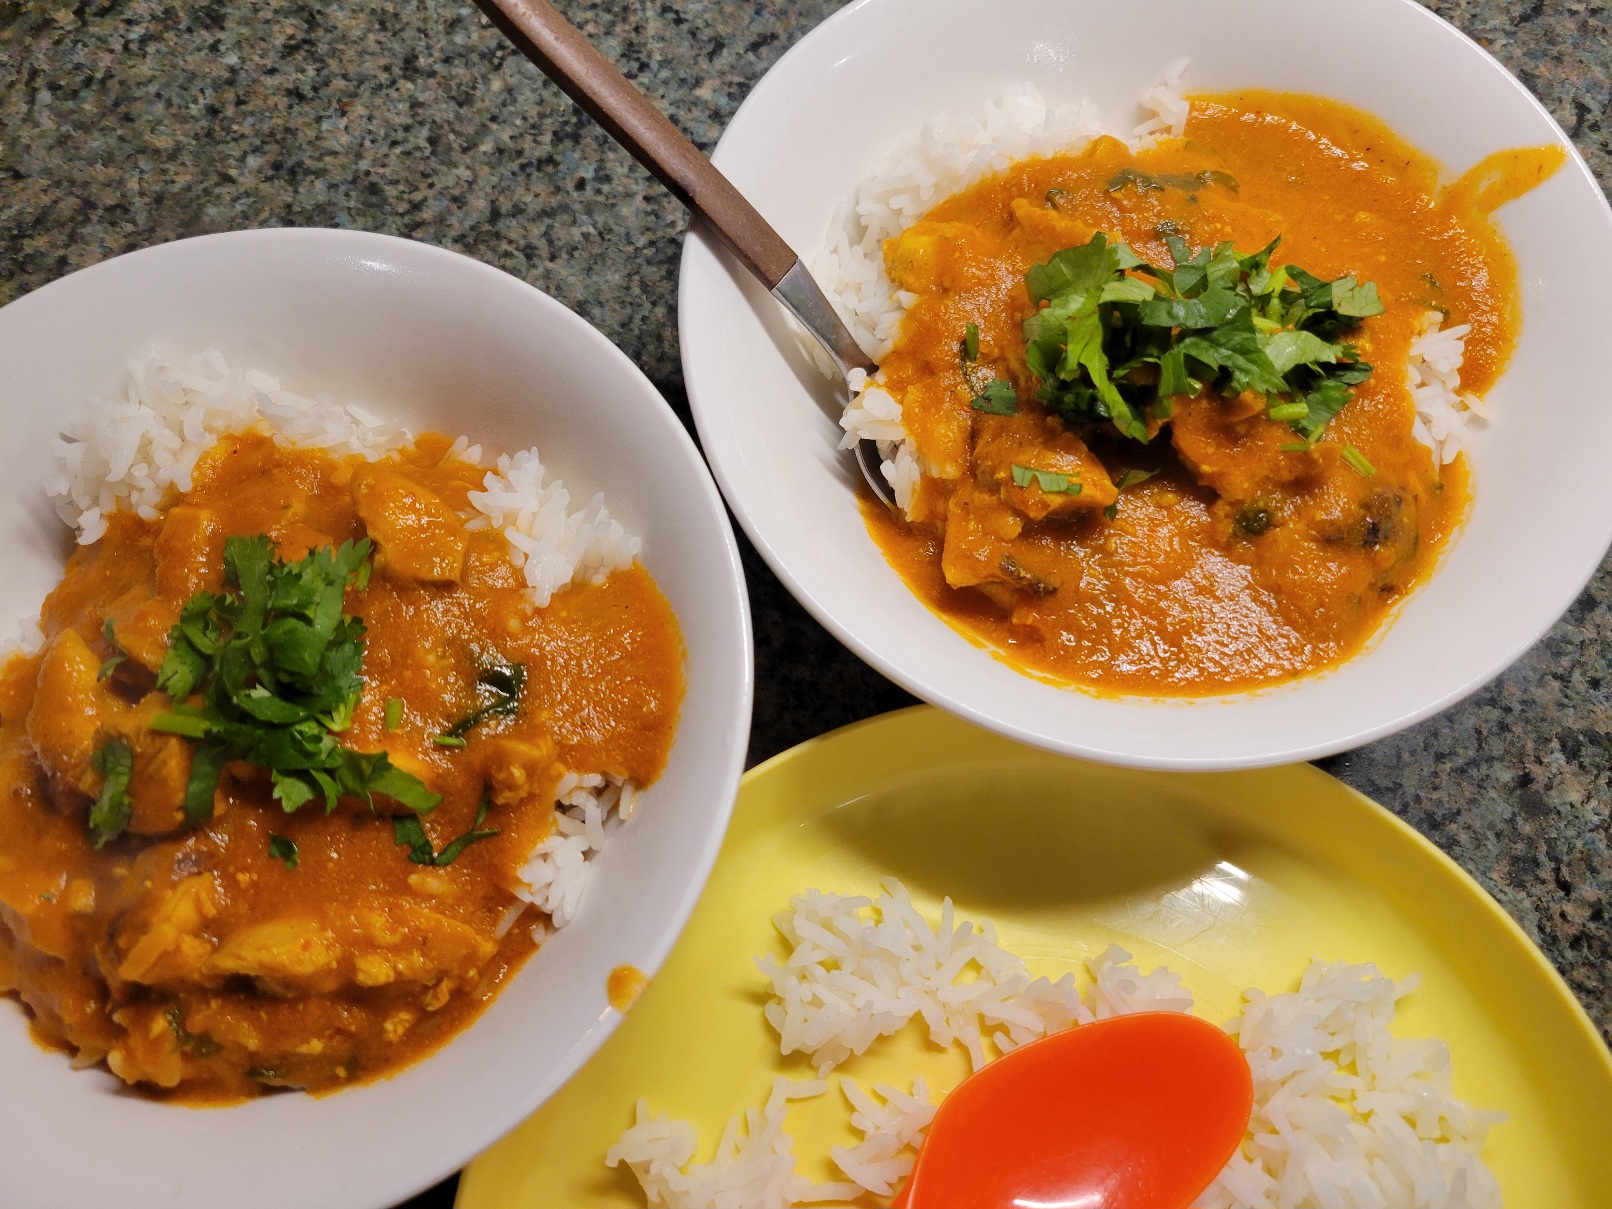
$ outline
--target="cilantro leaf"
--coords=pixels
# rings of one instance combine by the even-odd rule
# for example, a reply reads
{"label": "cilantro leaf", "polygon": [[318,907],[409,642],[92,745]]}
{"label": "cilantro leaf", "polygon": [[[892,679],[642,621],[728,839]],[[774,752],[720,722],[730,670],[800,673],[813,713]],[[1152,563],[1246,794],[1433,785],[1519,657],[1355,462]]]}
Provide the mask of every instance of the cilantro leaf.
{"label": "cilantro leaf", "polygon": [[1308,444],[1313,444],[1327,425],[1349,401],[1351,395],[1346,386],[1332,378],[1325,378],[1301,400],[1306,405],[1307,413],[1304,418],[1290,421],[1292,427]]}
{"label": "cilantro leaf", "polygon": [[[209,821],[222,770],[231,761],[244,761],[269,771],[275,800],[289,813],[321,799],[328,813],[345,796],[372,804],[376,792],[422,814],[442,800],[415,777],[393,766],[385,753],[357,753],[341,746],[334,736],[350,727],[362,689],[363,622],[344,612],[346,590],[367,584],[372,546],[368,539],[315,550],[296,562],[278,560],[270,539],[260,536],[228,538],[225,545],[225,591],[196,594],[186,603],[174,628],[157,684],[175,700],[175,707],[153,718],[153,729],[183,736],[192,743],[192,763],[184,801],[186,823],[196,827]],[[501,712],[504,702],[495,699],[484,712]]]}
{"label": "cilantro leaf", "polygon": [[1122,491],[1129,487],[1147,481],[1159,473],[1159,469],[1142,470],[1130,469],[1123,472],[1115,482],[1116,490]]}
{"label": "cilantro leaf", "polygon": [[318,792],[318,788],[299,777],[279,770],[274,770],[271,774],[273,789],[272,794],[275,800],[279,801],[287,813],[292,813],[313,799]]}
{"label": "cilantro leaf", "polygon": [[204,1058],[213,1056],[219,1053],[223,1047],[207,1033],[194,1034],[187,1030],[181,1007],[177,1003],[169,1006],[165,1012],[165,1017],[179,1047],[183,1051],[197,1057]]}
{"label": "cilantro leaf", "polygon": [[1163,402],[1174,396],[1192,396],[1202,389],[1202,384],[1188,374],[1185,364],[1185,355],[1178,346],[1171,348],[1158,359],[1159,371],[1158,395]]}
{"label": "cilantro leaf", "polygon": [[1283,394],[1288,386],[1262,349],[1258,331],[1253,324],[1251,311],[1246,305],[1240,307],[1229,319],[1210,332],[1184,337],[1178,346],[1186,357],[1223,371],[1224,384],[1219,386],[1221,393],[1233,397],[1248,389],[1267,395]]}
{"label": "cilantro leaf", "polygon": [[478,724],[491,717],[514,715],[518,710],[525,683],[526,669],[522,664],[495,663],[478,675],[475,686],[480,703],[476,709],[444,731],[442,737],[458,740]]}
{"label": "cilantro leaf", "polygon": [[1049,471],[1013,464],[1011,468],[1012,481],[1018,488],[1028,488],[1033,481],[1045,494],[1058,494],[1079,495],[1083,489],[1082,484],[1065,473]]}
{"label": "cilantro leaf", "polygon": [[439,851],[434,850],[422,823],[417,815],[394,816],[394,842],[409,849],[408,858],[411,862],[425,866],[444,867],[450,865],[472,844],[500,835],[499,829],[481,829],[490,807],[490,801],[484,796],[470,830],[452,840]]}
{"label": "cilantro leaf", "polygon": [[[1341,338],[1383,307],[1374,285],[1346,276],[1327,282],[1293,265],[1269,266],[1280,239],[1253,253],[1240,255],[1230,241],[1193,250],[1175,229],[1161,229],[1174,265],[1168,270],[1142,262],[1129,247],[1098,233],[1084,246],[1065,249],[1025,273],[1026,292],[1037,308],[1023,323],[1026,365],[1039,382],[1038,396],[1047,409],[1073,423],[1109,422],[1120,435],[1147,442],[1163,421],[1172,415],[1171,399],[1207,392],[1229,398],[1249,391],[1264,396],[1279,422],[1285,420],[1311,444],[1372,371]],[[1184,187],[1212,182],[1210,174],[1176,180],[1130,171],[1111,180],[1109,189]]]}
{"label": "cilantro leaf", "polygon": [[1375,283],[1358,283],[1353,276],[1346,276],[1332,283],[1332,307],[1341,315],[1359,318],[1368,317],[1383,313],[1384,307],[1380,299]]}
{"label": "cilantro leaf", "polygon": [[92,844],[97,850],[126,831],[132,816],[132,804],[129,791],[133,768],[132,749],[126,741],[114,738],[107,741],[92,753],[90,766],[104,778],[100,791],[90,810],[88,821]]}
{"label": "cilantro leaf", "polygon": [[269,837],[268,850],[270,856],[283,862],[288,870],[295,870],[299,863],[299,856],[297,846],[293,840],[271,833]]}
{"label": "cilantro leaf", "polygon": [[214,811],[214,800],[222,770],[229,758],[228,753],[214,746],[203,745],[193,749],[191,770],[184,799],[184,813],[187,825],[194,827],[210,822]]}
{"label": "cilantro leaf", "polygon": [[114,654],[101,664],[96,677],[97,681],[103,681],[108,678],[119,665],[126,661],[128,657],[115,637],[113,620],[109,617],[104,621],[103,634],[107,641],[114,648]]}
{"label": "cilantro leaf", "polygon": [[1083,310],[1065,324],[1066,346],[1059,373],[1065,380],[1075,378],[1083,369],[1098,397],[1092,409],[1097,415],[1110,420],[1121,434],[1140,440],[1146,440],[1146,428],[1108,376],[1109,361],[1104,350],[1105,329],[1097,308]]}
{"label": "cilantro leaf", "polygon": [[1206,170],[1193,174],[1152,174],[1135,167],[1126,167],[1117,172],[1106,185],[1107,192],[1116,192],[1128,185],[1133,185],[1141,192],[1162,191],[1168,187],[1190,193],[1211,185],[1220,185],[1235,193],[1239,191],[1237,182],[1229,173],[1217,170]]}
{"label": "cilantro leaf", "polygon": [[418,815],[404,815],[393,817],[394,839],[396,844],[409,848],[408,858],[416,864],[434,865],[435,853]]}
{"label": "cilantro leaf", "polygon": [[1194,299],[1156,299],[1144,302],[1139,309],[1139,322],[1151,326],[1173,328],[1212,329],[1224,323],[1245,303],[1234,290],[1223,287],[1213,287]]}
{"label": "cilantro leaf", "polygon": [[996,415],[1015,415],[1018,408],[1017,394],[1012,384],[1000,378],[995,378],[987,385],[982,394],[971,400],[971,407],[978,411]]}
{"label": "cilantro leaf", "polygon": [[1107,237],[1099,231],[1087,244],[1062,250],[1054,254],[1046,264],[1034,266],[1026,273],[1025,282],[1032,302],[1037,303],[1059,296],[1091,294],[1100,289],[1119,268],[1119,257],[1115,247],[1108,244]]}
{"label": "cilantro leaf", "polygon": [[368,780],[368,789],[372,792],[382,795],[419,814],[429,813],[442,801],[441,796],[430,791],[416,778],[387,762],[383,766],[370,773]]}
{"label": "cilantro leaf", "polygon": [[1264,352],[1278,374],[1286,376],[1298,365],[1332,364],[1338,360],[1338,347],[1309,332],[1298,330],[1287,330],[1274,333],[1264,343]]}
{"label": "cilantro leaf", "polygon": [[177,702],[186,700],[207,671],[209,651],[204,651],[201,645],[184,632],[183,618],[170,637],[170,645],[158,674],[156,687]]}
{"label": "cilantro leaf", "polygon": [[1123,276],[1104,285],[1099,296],[1099,302],[1105,303],[1116,302],[1146,303],[1158,297],[1158,288],[1141,277],[1135,276]]}

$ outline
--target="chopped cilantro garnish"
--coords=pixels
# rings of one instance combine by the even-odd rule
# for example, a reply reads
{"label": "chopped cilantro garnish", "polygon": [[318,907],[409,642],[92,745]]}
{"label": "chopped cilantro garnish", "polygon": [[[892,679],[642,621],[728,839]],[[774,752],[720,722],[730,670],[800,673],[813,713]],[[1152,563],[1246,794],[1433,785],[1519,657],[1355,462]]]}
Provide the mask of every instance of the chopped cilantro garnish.
{"label": "chopped cilantro garnish", "polygon": [[971,363],[977,360],[979,353],[980,332],[976,322],[970,321],[966,324],[964,338],[961,345],[961,357],[964,362]]}
{"label": "chopped cilantro garnish", "polygon": [[982,394],[972,400],[971,405],[975,410],[996,415],[1014,415],[1017,411],[1017,395],[1012,384],[1000,378],[995,378],[987,385]]}
{"label": "chopped cilantro garnish", "polygon": [[114,631],[114,624],[111,618],[107,618],[104,624],[103,631],[106,640],[114,649],[114,654],[102,663],[97,673],[97,681],[103,681],[108,678],[119,665],[126,661],[128,657],[116,639]]}
{"label": "chopped cilantro garnish", "polygon": [[1343,446],[1342,457],[1344,461],[1364,477],[1374,476],[1376,472],[1375,468],[1369,460],[1354,446],[1351,444]]}
{"label": "chopped cilantro garnish", "polygon": [[158,675],[158,687],[175,700],[174,708],[153,718],[152,728],[184,736],[195,745],[184,805],[187,822],[194,827],[211,819],[214,794],[224,765],[238,759],[270,771],[274,796],[288,813],[322,797],[328,813],[344,795],[370,803],[377,792],[420,814],[432,809],[442,800],[415,777],[393,766],[385,753],[361,753],[342,747],[334,736],[349,726],[362,685],[363,622],[343,612],[345,590],[368,584],[370,541],[314,550],[298,562],[280,562],[268,537],[231,537],[225,544],[225,591],[193,595],[170,634],[170,648]]}
{"label": "chopped cilantro garnish", "polygon": [[283,862],[288,870],[294,870],[298,867],[299,859],[297,844],[288,838],[271,833],[269,837],[268,850],[270,856]]}
{"label": "chopped cilantro garnish", "polygon": [[[1159,473],[1158,469],[1147,470],[1127,469],[1115,481],[1116,491],[1123,492],[1126,488],[1146,481]],[[1104,516],[1110,521],[1117,519],[1118,511],[1118,500],[1110,504],[1103,509]]]}
{"label": "chopped cilantro garnish", "polygon": [[[1269,267],[1278,240],[1256,253],[1240,256],[1229,242],[1195,252],[1175,234],[1167,237],[1175,267],[1167,269],[1145,263],[1129,247],[1098,232],[1086,245],[1065,249],[1025,273],[1026,292],[1040,308],[1023,323],[1027,362],[1041,383],[1039,396],[1050,410],[1073,422],[1110,423],[1121,435],[1145,442],[1172,413],[1171,399],[1207,391],[1229,398],[1250,391],[1267,399],[1271,417],[1287,423],[1311,445],[1372,371],[1342,339],[1363,319],[1384,310],[1374,285],[1347,276],[1327,283],[1294,266]],[[1186,187],[1177,180],[1126,171],[1109,183],[1112,190],[1132,183],[1142,188]],[[1236,185],[1208,172],[1190,182]]]}
{"label": "chopped cilantro garnish", "polygon": [[1115,192],[1129,185],[1134,185],[1142,192],[1157,191],[1172,188],[1191,193],[1212,184],[1219,184],[1234,192],[1239,192],[1237,182],[1232,176],[1220,170],[1206,170],[1193,174],[1169,174],[1155,175],[1134,167],[1127,167],[1120,170],[1106,185],[1107,192]]}
{"label": "chopped cilantro garnish", "polygon": [[467,740],[461,736],[449,734],[441,734],[433,737],[433,742],[436,746],[448,748],[463,748],[467,746]]}
{"label": "chopped cilantro garnish", "polygon": [[480,829],[490,808],[490,801],[484,796],[470,830],[451,841],[439,852],[434,852],[430,841],[418,816],[414,815],[397,816],[393,818],[395,843],[409,849],[408,858],[412,863],[437,867],[447,867],[472,844],[499,835],[499,829]]}
{"label": "chopped cilantro garnish", "polygon": [[461,739],[471,729],[490,717],[513,715],[518,710],[525,683],[526,669],[522,664],[495,663],[478,675],[475,684],[477,695],[480,703],[476,709],[447,729],[436,741],[441,746],[464,746],[463,742],[444,744],[443,739]]}
{"label": "chopped cilantro garnish", "polygon": [[1269,530],[1273,518],[1268,508],[1255,504],[1243,505],[1234,518],[1234,527],[1245,536],[1260,536]]}
{"label": "chopped cilantro garnish", "polygon": [[1037,469],[1014,464],[1011,468],[1012,481],[1018,488],[1028,488],[1033,481],[1043,493],[1077,495],[1082,492],[1082,484],[1067,474]]}
{"label": "chopped cilantro garnish", "polygon": [[395,732],[401,727],[404,713],[404,703],[401,698],[391,697],[386,700],[384,719],[385,729],[389,732]]}
{"label": "chopped cilantro garnish", "polygon": [[203,1058],[213,1056],[221,1051],[222,1046],[207,1033],[190,1033],[186,1027],[182,1011],[178,1004],[172,1004],[165,1010],[165,1017],[180,1049],[194,1056]]}
{"label": "chopped cilantro garnish", "polygon": [[126,741],[114,738],[107,741],[92,753],[90,764],[103,778],[101,789],[89,812],[88,824],[93,845],[97,850],[126,831],[132,816],[132,805],[129,789],[133,770],[132,749]]}

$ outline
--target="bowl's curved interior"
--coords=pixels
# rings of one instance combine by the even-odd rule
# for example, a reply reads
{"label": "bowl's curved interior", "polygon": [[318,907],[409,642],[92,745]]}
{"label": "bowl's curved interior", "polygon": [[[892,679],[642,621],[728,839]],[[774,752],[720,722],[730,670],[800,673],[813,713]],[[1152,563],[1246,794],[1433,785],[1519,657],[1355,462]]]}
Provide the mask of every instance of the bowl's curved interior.
{"label": "bowl's curved interior", "polygon": [[138,252],[68,277],[0,311],[0,400],[9,430],[1,453],[0,532],[6,533],[0,621],[31,616],[59,577],[69,538],[44,497],[50,439],[64,415],[88,396],[122,389],[126,361],[153,343],[176,355],[217,346],[235,366],[266,368],[291,389],[365,404],[420,429],[468,434],[494,451],[536,446],[577,498],[604,491],[611,511],[644,540],[643,560],[679,614],[687,648],[687,694],[669,768],[598,863],[582,913],[534,957],[477,1022],[438,1053],[392,1078],[318,1099],[290,1093],[224,1109],[188,1110],[129,1095],[104,1071],[71,1072],[66,1057],[34,1046],[15,1002],[0,1000],[0,1203],[24,1209],[117,1202],[131,1206],[338,1209],[390,1205],[453,1170],[535,1108],[585,1060],[620,1019],[608,1005],[605,980],[617,964],[657,969],[698,895],[723,835],[744,757],[751,699],[750,630],[742,573],[722,503],[689,437],[645,377],[595,329],[544,294],[498,271],[452,253],[388,237],[336,231],[278,230],[205,237]]}
{"label": "bowl's curved interior", "polygon": [[[807,608],[859,655],[922,697],[1008,735],[1068,753],[1138,766],[1214,768],[1270,764],[1342,750],[1422,719],[1488,681],[1531,645],[1567,608],[1599,563],[1612,536],[1612,493],[1601,465],[1612,423],[1590,350],[1612,305],[1612,213],[1577,153],[1552,179],[1498,213],[1519,263],[1523,330],[1510,368],[1489,396],[1497,422],[1470,442],[1475,504],[1437,571],[1366,651],[1332,672],[1263,691],[1191,700],[1102,697],[1026,678],[951,629],[908,592],[866,533],[854,498],[855,466],[833,449],[839,434],[829,391],[799,352],[779,307],[698,232],[685,245],[679,303],[684,371],[703,447],[729,503],[765,558]],[[744,102],[713,158],[804,257],[822,247],[836,213],[887,151],[938,112],[976,113],[1012,83],[1032,81],[1053,105],[1092,97],[1108,129],[1126,133],[1142,116],[1137,101],[1175,59],[1189,55],[1188,90],[1261,88],[1319,93],[1369,110],[1457,174],[1498,148],[1568,142],[1540,105],[1478,46],[1410,0],[1358,0],[1346,8],[1275,0],[1152,0],[1144,4],[1070,4],[1063,0],[862,0],[835,15],[784,56]],[[1548,406],[1548,423],[1529,413]]]}

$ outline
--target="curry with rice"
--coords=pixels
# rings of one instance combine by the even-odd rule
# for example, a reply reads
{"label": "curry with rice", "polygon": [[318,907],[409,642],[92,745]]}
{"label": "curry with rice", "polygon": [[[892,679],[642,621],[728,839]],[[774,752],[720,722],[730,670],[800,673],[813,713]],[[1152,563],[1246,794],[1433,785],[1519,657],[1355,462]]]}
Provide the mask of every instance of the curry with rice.
{"label": "curry with rice", "polygon": [[1138,151],[1105,136],[1076,153],[1020,163],[944,201],[884,247],[888,276],[910,303],[875,386],[893,396],[922,476],[902,515],[865,500],[866,522],[890,562],[931,609],[1026,672],[1091,689],[1146,694],[1209,694],[1270,684],[1335,665],[1358,651],[1408,591],[1429,573],[1468,505],[1467,465],[1420,424],[1406,374],[1414,347],[1445,324],[1466,335],[1457,408],[1473,407],[1505,367],[1518,326],[1515,265],[1490,213],[1548,176],[1563,160],[1558,147],[1501,152],[1445,188],[1434,163],[1366,114],[1322,98],[1253,92],[1194,98],[1185,135]]}
{"label": "curry with rice", "polygon": [[556,796],[582,772],[648,785],[666,765],[683,690],[683,646],[674,613],[641,564],[565,588],[539,608],[497,527],[466,527],[467,499],[485,474],[432,435],[379,462],[284,446],[262,433],[225,436],[197,464],[193,487],[153,520],[119,511],[100,540],[76,552],[42,610],[43,650],[7,663],[0,680],[0,987],[22,997],[37,1037],[142,1088],[193,1101],[229,1101],[288,1086],[322,1092],[393,1072],[425,1055],[472,1021],[535,948],[534,912],[520,894],[523,865],[554,828]]}

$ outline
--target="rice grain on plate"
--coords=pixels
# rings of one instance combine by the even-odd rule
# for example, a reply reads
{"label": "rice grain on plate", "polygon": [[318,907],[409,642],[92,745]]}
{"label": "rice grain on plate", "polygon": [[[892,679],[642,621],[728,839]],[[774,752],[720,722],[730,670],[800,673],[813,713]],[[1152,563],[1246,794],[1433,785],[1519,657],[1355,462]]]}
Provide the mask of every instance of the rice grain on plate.
{"label": "rice grain on plate", "polygon": [[[1177,974],[1162,967],[1145,972],[1117,945],[1085,963],[1090,982],[1080,994],[1073,975],[1032,979],[1022,959],[1000,947],[991,924],[958,919],[949,899],[943,900],[937,925],[926,921],[900,883],[890,879],[876,898],[806,890],[775,921],[790,953],[757,959],[774,990],[764,1011],[785,1055],[801,1051],[811,1056],[820,1078],[798,1083],[777,1079],[764,1108],[730,1120],[711,1160],[690,1165],[699,1147],[694,1125],[655,1115],[640,1101],[633,1124],[605,1157],[634,1171],[650,1205],[672,1209],[777,1209],[890,1197],[909,1173],[937,1103],[920,1077],[907,1089],[880,1084],[869,1090],[843,1074],[838,1082],[861,1142],[831,1149],[830,1157],[847,1181],[816,1184],[796,1171],[794,1141],[785,1128],[786,1103],[827,1093],[826,1074],[921,1017],[935,1046],[961,1045],[979,1068],[988,1038],[1000,1053],[1056,1029],[1138,1011],[1191,1011],[1194,1001]],[[1196,1204],[1207,1209],[1500,1209],[1500,1189],[1480,1157],[1488,1128],[1504,1115],[1471,1108],[1452,1095],[1448,1047],[1436,1039],[1396,1039],[1391,1030],[1398,1001],[1414,988],[1415,978],[1395,982],[1370,965],[1312,961],[1295,991],[1272,995],[1249,989],[1243,1013],[1229,1024],[1251,1066],[1255,1095],[1254,1114],[1240,1151]]]}

